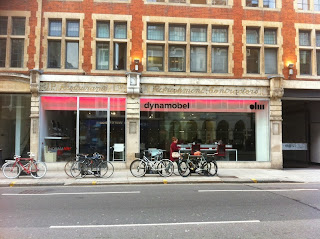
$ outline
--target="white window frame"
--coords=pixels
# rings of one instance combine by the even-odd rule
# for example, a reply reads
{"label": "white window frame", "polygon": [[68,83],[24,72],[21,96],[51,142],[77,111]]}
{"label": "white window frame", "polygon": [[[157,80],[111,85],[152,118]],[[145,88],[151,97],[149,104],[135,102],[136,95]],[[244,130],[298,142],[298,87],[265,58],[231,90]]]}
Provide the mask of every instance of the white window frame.
{"label": "white window frame", "polygon": [[258,3],[258,7],[252,7],[246,6],[246,0],[242,0],[242,5],[244,9],[256,10],[260,10],[264,9],[262,10],[277,11],[281,11],[282,5],[282,0],[276,0],[276,6],[275,8],[271,8],[263,7],[263,0],[257,0],[259,1]]}

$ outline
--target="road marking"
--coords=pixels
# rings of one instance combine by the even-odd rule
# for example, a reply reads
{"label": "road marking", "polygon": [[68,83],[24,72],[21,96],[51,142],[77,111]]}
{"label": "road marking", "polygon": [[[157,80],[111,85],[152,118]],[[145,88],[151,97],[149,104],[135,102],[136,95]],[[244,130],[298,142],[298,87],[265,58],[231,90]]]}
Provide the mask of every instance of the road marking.
{"label": "road marking", "polygon": [[299,191],[316,191],[320,189],[275,189],[263,190],[255,189],[253,190],[198,190],[198,192],[282,192]]}
{"label": "road marking", "polygon": [[12,181],[9,186],[12,187],[15,185],[16,181]]}
{"label": "road marking", "polygon": [[250,179],[255,183],[257,183],[257,180],[254,178]]}
{"label": "road marking", "polygon": [[128,191],[126,192],[87,192],[69,193],[54,193],[36,194],[18,194],[20,193],[14,194],[2,194],[2,196],[46,196],[63,195],[90,195],[113,194],[137,194],[141,192],[139,191]]}
{"label": "road marking", "polygon": [[80,225],[60,226],[50,226],[51,229],[57,229],[76,228],[103,228],[122,227],[139,227],[158,226],[171,226],[190,225],[201,225],[220,224],[227,224],[246,223],[260,223],[260,220],[248,220],[246,221],[222,221],[202,222],[192,222],[172,223],[161,223],[141,224],[125,224],[105,225]]}

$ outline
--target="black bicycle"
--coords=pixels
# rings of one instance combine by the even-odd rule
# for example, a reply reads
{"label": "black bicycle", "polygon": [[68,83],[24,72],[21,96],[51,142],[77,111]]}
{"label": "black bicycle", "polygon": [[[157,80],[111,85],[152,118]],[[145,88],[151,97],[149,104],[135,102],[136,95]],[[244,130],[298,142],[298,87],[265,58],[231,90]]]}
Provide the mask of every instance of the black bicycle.
{"label": "black bicycle", "polygon": [[196,155],[191,155],[187,153],[184,153],[178,163],[178,169],[179,173],[182,177],[186,177],[190,175],[192,173],[198,173],[199,175],[208,176],[213,176],[217,174],[218,168],[217,164],[214,158],[214,156],[207,156],[206,154]]}

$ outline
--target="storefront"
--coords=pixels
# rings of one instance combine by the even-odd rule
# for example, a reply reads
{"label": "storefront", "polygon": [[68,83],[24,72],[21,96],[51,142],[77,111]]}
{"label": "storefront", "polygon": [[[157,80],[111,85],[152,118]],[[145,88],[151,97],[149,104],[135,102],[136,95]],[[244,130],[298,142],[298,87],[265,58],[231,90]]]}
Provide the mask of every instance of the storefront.
{"label": "storefront", "polygon": [[146,149],[155,148],[165,150],[165,152],[169,152],[172,136],[178,137],[180,146],[188,149],[193,144],[200,144],[204,151],[214,151],[218,142],[222,142],[227,145],[229,154],[226,160],[235,161],[270,161],[269,110],[269,100],[255,99],[225,99],[179,98],[140,98],[140,149]]}
{"label": "storefront", "polygon": [[0,157],[4,160],[13,158],[13,155],[23,155],[27,156],[27,152],[29,152],[30,146],[30,110],[31,94],[8,94],[0,93],[0,143],[1,155]]}
{"label": "storefront", "polygon": [[41,96],[40,131],[40,156],[42,161],[49,162],[59,162],[74,158],[76,154],[91,154],[95,152],[105,155],[108,159],[125,161],[125,124],[126,98],[116,97],[62,96]]}

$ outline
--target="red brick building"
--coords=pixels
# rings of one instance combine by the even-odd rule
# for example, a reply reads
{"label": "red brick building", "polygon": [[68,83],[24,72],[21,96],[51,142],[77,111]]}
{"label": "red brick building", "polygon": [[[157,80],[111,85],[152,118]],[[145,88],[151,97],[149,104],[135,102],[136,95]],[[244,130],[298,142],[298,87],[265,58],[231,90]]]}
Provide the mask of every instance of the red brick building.
{"label": "red brick building", "polygon": [[213,152],[218,141],[222,140],[227,146],[227,156],[219,163],[223,167],[281,168],[296,162],[303,164],[319,163],[320,116],[318,112],[320,95],[320,0],[108,0],[13,0],[0,2],[0,123],[0,147],[3,159],[11,158],[13,154],[23,154],[31,150],[42,160],[48,162],[62,162],[78,153],[89,153],[98,151],[119,164],[129,164],[134,158],[134,153],[144,150],[162,149],[167,158],[172,135],[178,137],[182,148],[187,151],[193,143],[201,144],[202,151]]}

